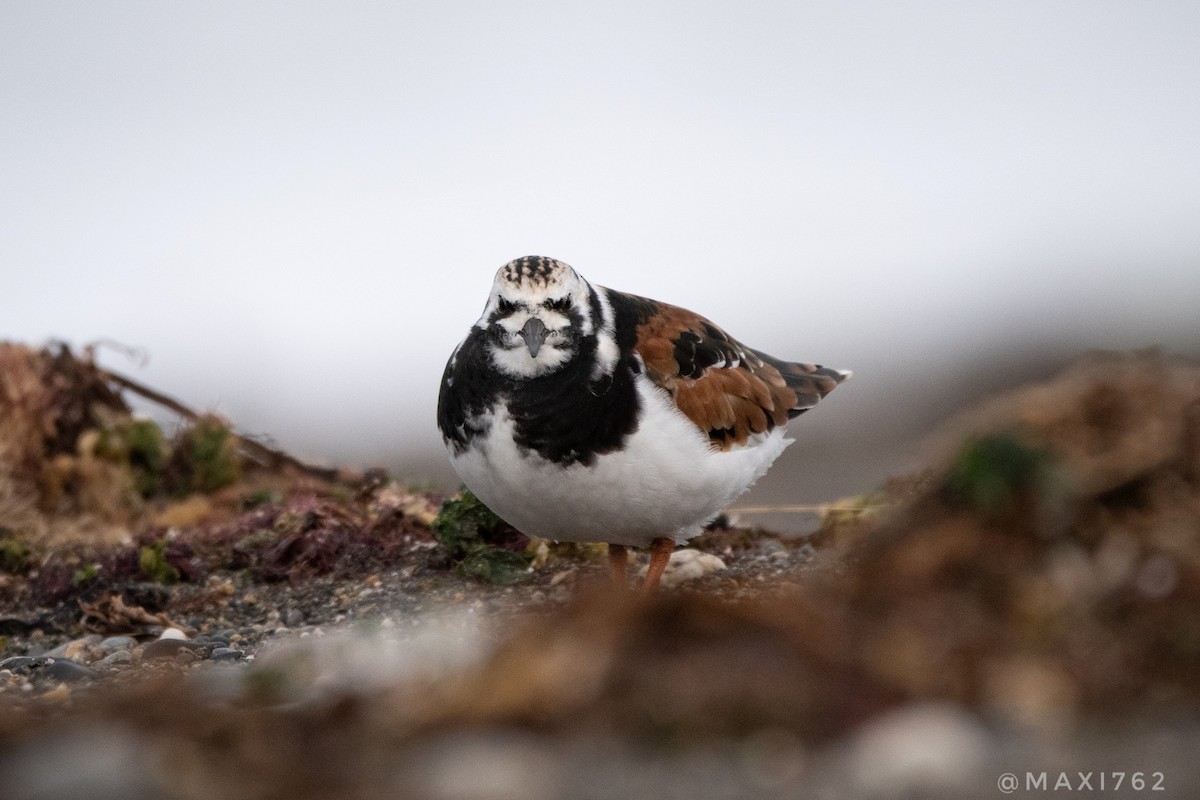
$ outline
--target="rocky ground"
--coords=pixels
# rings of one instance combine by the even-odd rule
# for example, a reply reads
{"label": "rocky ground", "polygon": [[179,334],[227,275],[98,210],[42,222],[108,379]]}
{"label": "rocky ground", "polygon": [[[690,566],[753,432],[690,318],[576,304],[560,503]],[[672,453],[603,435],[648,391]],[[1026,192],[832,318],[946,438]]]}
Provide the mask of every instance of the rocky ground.
{"label": "rocky ground", "polygon": [[[205,663],[254,664],[279,643],[323,638],[341,630],[370,631],[384,639],[456,618],[486,620],[491,634],[475,633],[494,646],[500,633],[521,620],[561,610],[582,595],[606,603],[613,590],[602,549],[569,548],[565,554],[543,555],[544,563],[529,566],[517,585],[499,585],[464,575],[428,529],[418,529],[393,550],[343,555],[327,574],[305,574],[288,579],[262,580],[251,570],[220,566],[196,580],[165,585],[144,579],[94,581],[65,591],[49,605],[38,601],[39,581],[48,580],[36,571],[3,577],[9,599],[18,598],[0,619],[0,697],[11,703],[93,694],[94,687],[124,683],[127,672],[142,677],[147,667],[169,674],[175,666],[186,672],[205,668]],[[803,571],[818,569],[813,546],[805,541],[756,530],[726,529],[710,531],[676,553],[664,581],[667,587],[690,593],[720,592],[726,598],[749,598],[794,588]]]}
{"label": "rocky ground", "polygon": [[829,507],[817,534],[797,539],[735,526],[713,529],[676,554],[665,590],[647,598],[608,585],[602,549],[531,543],[470,504],[407,489],[377,475],[324,474],[246,447],[228,428],[199,417],[173,436],[154,436],[123,411],[119,388],[83,360],[9,349],[0,408],[0,796],[17,798],[515,798],[1036,797],[1058,792],[1097,797],[1194,797],[1200,790],[1200,404],[1200,366],[1154,354],[1092,356],[1049,383],[1019,390],[947,426],[925,472]]}

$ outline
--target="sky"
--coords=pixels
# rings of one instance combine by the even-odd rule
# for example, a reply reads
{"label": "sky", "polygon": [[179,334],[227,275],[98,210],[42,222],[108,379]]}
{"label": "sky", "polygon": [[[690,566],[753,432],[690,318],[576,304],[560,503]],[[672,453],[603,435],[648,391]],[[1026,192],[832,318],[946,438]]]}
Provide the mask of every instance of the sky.
{"label": "sky", "polygon": [[593,282],[675,303],[705,314],[750,345],[782,357],[854,369],[857,376],[799,424],[787,467],[770,476],[777,496],[813,500],[875,481],[909,450],[905,420],[920,428],[992,360],[1155,345],[1200,356],[1200,5],[1193,2],[609,2],[604,4],[461,2],[0,2],[0,340],[117,341],[142,355],[104,348],[101,362],[317,462],[389,466],[408,479],[453,484],[433,419],[444,360],[481,311],[495,270],[511,258],[534,253],[564,259]]}

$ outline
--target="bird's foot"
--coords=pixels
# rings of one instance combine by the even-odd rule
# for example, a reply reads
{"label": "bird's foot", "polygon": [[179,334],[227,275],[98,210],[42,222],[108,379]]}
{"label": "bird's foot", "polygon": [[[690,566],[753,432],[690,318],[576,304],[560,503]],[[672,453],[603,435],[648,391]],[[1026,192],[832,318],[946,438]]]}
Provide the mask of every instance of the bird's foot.
{"label": "bird's foot", "polygon": [[641,593],[645,595],[654,592],[658,587],[663,573],[676,546],[676,542],[670,538],[661,537],[653,540],[650,549],[650,561],[644,581],[641,587]]}

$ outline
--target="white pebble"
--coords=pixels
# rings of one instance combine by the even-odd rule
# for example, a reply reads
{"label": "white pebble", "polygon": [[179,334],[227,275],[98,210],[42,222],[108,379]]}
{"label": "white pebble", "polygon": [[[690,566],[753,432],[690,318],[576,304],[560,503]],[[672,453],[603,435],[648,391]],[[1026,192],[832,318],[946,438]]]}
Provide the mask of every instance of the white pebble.
{"label": "white pebble", "polygon": [[860,791],[868,796],[905,797],[959,787],[969,782],[982,766],[990,746],[987,731],[974,716],[952,705],[944,703],[922,703],[907,706],[886,714],[864,725],[855,736],[850,757],[851,772]]}
{"label": "white pebble", "polygon": [[[666,587],[674,587],[682,583],[699,578],[709,573],[726,569],[726,563],[717,556],[690,548],[684,548],[673,552],[661,580],[661,584]],[[641,568],[640,573],[645,574],[647,568]]]}

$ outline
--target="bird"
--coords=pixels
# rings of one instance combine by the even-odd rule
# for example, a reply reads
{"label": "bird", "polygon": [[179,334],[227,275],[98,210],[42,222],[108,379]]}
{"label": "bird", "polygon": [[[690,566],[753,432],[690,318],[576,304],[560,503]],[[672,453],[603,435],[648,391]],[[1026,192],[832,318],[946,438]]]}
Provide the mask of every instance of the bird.
{"label": "bird", "polygon": [[498,269],[481,316],[448,358],[440,386],[436,420],[452,466],[466,487],[498,516],[526,535],[554,541],[607,543],[613,581],[626,586],[630,548],[649,549],[650,560],[641,590],[654,592],[674,549],[692,538],[762,476],[792,440],[785,433],[787,422],[813,407],[852,373],[815,364],[785,361],[746,346],[701,315],[670,304],[592,284],[567,263],[544,256],[524,256]]}

